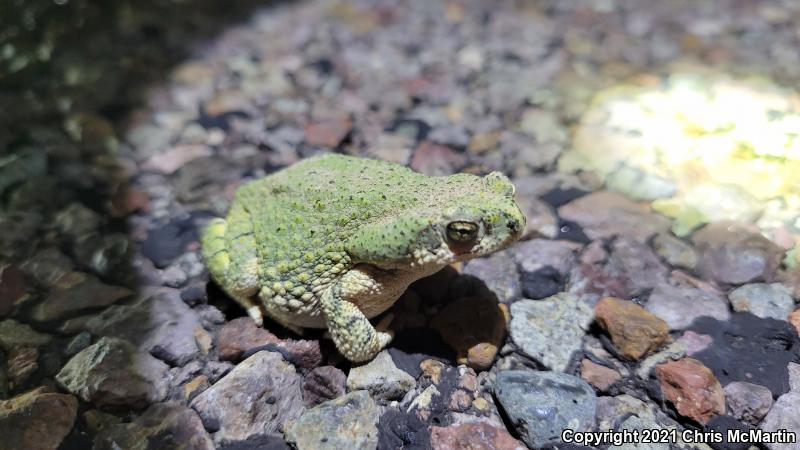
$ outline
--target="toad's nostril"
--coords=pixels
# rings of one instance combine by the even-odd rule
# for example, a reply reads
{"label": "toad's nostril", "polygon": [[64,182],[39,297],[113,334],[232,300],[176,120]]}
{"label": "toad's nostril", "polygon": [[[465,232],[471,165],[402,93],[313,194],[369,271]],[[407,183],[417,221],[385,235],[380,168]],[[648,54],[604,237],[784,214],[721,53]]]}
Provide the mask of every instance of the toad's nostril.
{"label": "toad's nostril", "polygon": [[519,224],[517,221],[511,220],[509,222],[508,220],[507,226],[512,232],[516,233],[519,229]]}

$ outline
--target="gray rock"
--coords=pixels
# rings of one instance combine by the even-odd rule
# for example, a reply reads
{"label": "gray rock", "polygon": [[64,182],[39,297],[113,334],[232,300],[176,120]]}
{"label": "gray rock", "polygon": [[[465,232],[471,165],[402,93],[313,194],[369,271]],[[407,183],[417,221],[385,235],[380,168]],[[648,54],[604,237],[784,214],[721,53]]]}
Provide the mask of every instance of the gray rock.
{"label": "gray rock", "polygon": [[735,311],[748,311],[759,317],[766,318],[771,318],[779,320],[787,320],[788,315],[794,310],[794,302],[792,298],[791,293],[785,286],[779,283],[755,283],[742,286],[730,292],[728,296],[732,306]]}
{"label": "gray rock", "polygon": [[94,211],[80,203],[75,202],[67,206],[56,214],[54,221],[56,227],[62,235],[70,239],[75,240],[92,233],[100,227],[103,223],[103,219]]}
{"label": "gray rock", "polygon": [[721,296],[687,286],[674,286],[665,282],[656,286],[648,299],[645,309],[666,321],[672,330],[686,329],[695,319],[702,316],[709,316],[725,322],[731,317],[726,300]]}
{"label": "gray rock", "polygon": [[689,245],[680,239],[669,234],[659,234],[653,240],[653,247],[657,254],[663,258],[669,264],[676,267],[692,270],[697,266],[698,260],[697,252]]}
{"label": "gray rock", "polygon": [[[770,410],[760,425],[759,429],[769,432],[774,432],[780,430],[784,430],[797,436],[800,436],[800,392],[791,391],[780,396]],[[800,449],[800,444],[796,443],[778,443],[766,444],[770,450],[796,450]]]}
{"label": "gray rock", "polygon": [[521,292],[519,275],[517,271],[517,267],[513,257],[508,251],[504,251],[493,254],[487,258],[478,258],[467,263],[463,271],[464,275],[471,275],[476,277],[483,281],[489,289],[498,297],[498,301],[502,303],[510,303],[517,300],[521,297]]}
{"label": "gray rock", "polygon": [[[641,432],[645,430],[659,430],[663,428],[654,421],[648,418],[644,418],[636,416],[630,416],[621,423],[617,429],[619,431],[626,430],[631,431],[638,430]],[[668,450],[671,448],[668,442],[638,442],[634,443],[624,443],[620,445],[612,445],[607,448],[617,450]]]}
{"label": "gray rock", "polygon": [[674,182],[656,175],[641,170],[637,168],[622,164],[620,167],[607,175],[605,181],[609,190],[623,193],[623,194],[636,200],[651,201],[661,198],[667,198],[673,196],[676,190],[676,186]]}
{"label": "gray rock", "polygon": [[21,265],[23,270],[35,278],[41,283],[48,286],[52,284],[67,272],[72,272],[75,266],[73,261],[62,253],[57,248],[49,247],[39,251]]}
{"label": "gray rock", "polygon": [[0,400],[0,450],[56,450],[72,428],[77,414],[78,402],[72,395],[49,392],[44,386],[4,401]]}
{"label": "gray rock", "polygon": [[415,386],[416,380],[406,372],[397,368],[388,352],[384,350],[377,355],[373,360],[363,365],[351,368],[347,378],[346,388],[350,391],[367,390],[374,399],[385,401],[399,399]]}
{"label": "gray rock", "polygon": [[558,213],[561,218],[578,223],[590,239],[609,238],[615,236],[625,236],[633,240],[644,243],[653,235],[666,232],[670,226],[670,221],[666,218],[653,213],[642,206],[630,200],[619,194],[600,191],[581,197],[559,208]]}
{"label": "gray rock", "polygon": [[620,237],[613,242],[606,270],[610,276],[624,281],[627,297],[637,297],[652,289],[667,278],[668,269],[650,249],[647,245],[625,237]]}
{"label": "gray rock", "polygon": [[784,250],[760,234],[754,233],[746,226],[732,222],[718,222],[706,226],[692,235],[692,240],[700,256],[698,268],[704,276],[723,284],[742,284],[757,281],[772,281],[783,258]]}
{"label": "gray rock", "polygon": [[302,379],[296,372],[294,366],[286,362],[279,353],[259,351],[238,365],[229,373],[194,399],[190,406],[198,412],[206,429],[214,433],[214,441],[218,446],[242,442],[256,435],[272,434],[280,430],[285,422],[300,416],[304,409],[302,398]]}
{"label": "gray rock", "polygon": [[94,276],[78,272],[69,272],[56,280],[49,295],[32,307],[26,316],[31,320],[38,322],[46,322],[71,318],[91,310],[107,306],[132,294],[130,290],[123,287],[108,285],[100,281]]}
{"label": "gray rock", "polygon": [[559,233],[559,221],[552,207],[548,204],[534,197],[517,195],[515,198],[527,219],[525,228],[523,234],[523,239],[533,237],[543,237],[553,239],[557,237]]}
{"label": "gray rock", "polygon": [[535,239],[515,244],[511,249],[519,266],[519,270],[524,273],[535,273],[547,267],[551,267],[561,274],[566,276],[572,269],[576,261],[575,253],[582,247],[572,242],[563,240]]}
{"label": "gray rock", "polygon": [[171,289],[162,289],[151,295],[144,295],[134,303],[127,305],[113,305],[87,322],[86,329],[95,335],[110,336],[129,340],[143,350],[173,365],[182,365],[198,356],[200,350],[196,341],[208,335],[200,323],[197,313],[180,299],[179,292]]}
{"label": "gray rock", "polygon": [[728,384],[724,387],[725,396],[729,414],[740,421],[756,426],[768,412],[773,403],[772,392],[766,387],[746,382],[735,381]]}
{"label": "gray rock", "polygon": [[23,347],[38,347],[52,342],[53,336],[36,331],[28,325],[16,321],[12,319],[8,319],[0,322],[0,349],[9,352],[14,348]]}
{"label": "gray rock", "polygon": [[143,414],[129,423],[111,425],[96,435],[93,450],[146,449],[205,450],[211,450],[215,448],[210,437],[204,428],[200,419],[194,410],[180,404],[171,402],[152,404]]}
{"label": "gray rock", "polygon": [[575,376],[556,372],[539,372],[526,370],[499,371],[495,384],[495,394],[500,404],[505,411],[516,431],[527,445],[536,448],[561,442],[561,432],[567,429],[575,431],[586,431],[594,428],[597,400],[594,392],[589,384]]}
{"label": "gray rock", "polygon": [[342,397],[325,402],[307,411],[297,419],[287,423],[284,429],[286,440],[291,443],[299,450],[340,450],[344,449],[363,450],[375,450],[378,443],[378,433],[377,424],[379,417],[379,409],[375,403],[366,391],[354,391]]}
{"label": "gray rock", "polygon": [[510,333],[514,342],[521,348],[522,352],[551,369],[557,371],[565,371],[574,353],[581,349],[582,340],[593,318],[593,310],[589,305],[573,294],[562,293],[542,300],[522,300],[511,305],[511,314]]}
{"label": "gray rock", "polygon": [[167,394],[169,366],[148,354],[140,351],[130,343],[121,339],[104,337],[93,345],[83,350],[70,359],[56,376],[59,385],[80,398],[97,406],[124,406],[136,408],[162,400]]}
{"label": "gray rock", "polygon": [[789,380],[790,386],[790,391],[800,392],[800,364],[790,362],[788,365]]}

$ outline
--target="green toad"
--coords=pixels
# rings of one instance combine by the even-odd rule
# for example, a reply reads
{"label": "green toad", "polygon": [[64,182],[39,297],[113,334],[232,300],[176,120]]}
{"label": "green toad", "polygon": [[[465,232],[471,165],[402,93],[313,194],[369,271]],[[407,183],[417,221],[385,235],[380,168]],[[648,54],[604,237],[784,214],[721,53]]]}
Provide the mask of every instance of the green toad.
{"label": "green toad", "polygon": [[432,274],[449,264],[488,254],[505,247],[520,237],[527,220],[513,198],[514,188],[507,177],[498,172],[481,177],[468,174],[458,174],[446,177],[428,177],[396,164],[375,160],[330,154],[304,160],[267,177],[249,182],[239,188],[226,218],[212,219],[202,237],[203,253],[213,279],[261,325],[264,314],[291,329],[308,328],[327,328],[338,350],[351,361],[366,361],[373,357],[391,341],[391,333],[376,330],[368,320],[389,308],[413,281]]}

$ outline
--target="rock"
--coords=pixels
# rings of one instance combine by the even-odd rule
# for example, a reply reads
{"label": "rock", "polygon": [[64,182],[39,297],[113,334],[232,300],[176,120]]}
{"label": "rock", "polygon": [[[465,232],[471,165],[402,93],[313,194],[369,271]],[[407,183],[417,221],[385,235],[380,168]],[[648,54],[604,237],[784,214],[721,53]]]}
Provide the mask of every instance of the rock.
{"label": "rock", "polygon": [[661,216],[651,213],[644,207],[631,201],[619,194],[603,191],[599,191],[576,199],[558,208],[558,215],[563,219],[579,224],[587,235],[592,239],[610,238],[614,236],[624,236],[641,243],[645,243],[651,236],[667,231],[670,226],[669,220]]}
{"label": "rock", "polygon": [[335,148],[339,146],[351,132],[353,124],[350,118],[344,117],[334,118],[309,124],[304,128],[304,139],[306,144],[313,146]]}
{"label": "rock", "polygon": [[706,226],[692,235],[692,240],[700,255],[698,268],[704,276],[723,284],[741,284],[759,281],[772,281],[783,258],[783,250],[762,235],[751,232],[748,228],[734,222],[718,222]]}
{"label": "rock", "polygon": [[794,308],[794,301],[788,289],[779,283],[755,283],[742,286],[730,292],[728,297],[735,311],[748,311],[759,317],[766,318],[771,318],[785,321]]}
{"label": "rock", "polygon": [[681,344],[686,350],[686,355],[691,356],[707,349],[713,344],[713,338],[708,335],[695,333],[694,331],[688,330],[683,333],[680,338],[678,338],[676,342]]}
{"label": "rock", "polygon": [[344,395],[346,391],[347,376],[339,369],[333,366],[321,366],[313,369],[309,372],[304,380],[303,387],[303,396],[304,404],[308,407],[315,406],[321,403]]}
{"label": "rock", "polygon": [[480,258],[469,261],[465,266],[462,272],[465,275],[470,275],[476,277],[486,284],[490,291],[494,293],[497,297],[499,302],[504,303],[511,303],[521,298],[521,294],[520,281],[516,263],[513,256],[507,251],[502,251],[493,254],[486,258]]}
{"label": "rock", "polygon": [[768,388],[747,382],[736,381],[728,384],[724,387],[726,401],[729,413],[736,419],[754,426],[757,426],[769,410],[773,403],[772,393]]}
{"label": "rock", "polygon": [[568,293],[561,293],[543,300],[522,300],[511,305],[511,320],[509,328],[511,337],[524,353],[555,371],[565,371],[575,352],[581,349],[582,340],[593,318],[593,312],[590,306],[576,296]]}
{"label": "rock", "polygon": [[120,339],[105,337],[93,345],[83,350],[70,359],[56,376],[59,385],[85,401],[101,407],[109,406],[123,406],[138,408],[164,399],[167,392],[167,384],[168,366],[146,353],[141,352],[128,342]]}
{"label": "rock", "polygon": [[506,329],[506,317],[495,299],[483,297],[467,297],[448,304],[434,316],[430,323],[431,327],[438,331],[447,344],[456,351],[456,360],[458,364],[466,364],[478,370],[484,370],[490,367],[502,343]]}
{"label": "rock", "polygon": [[656,366],[656,374],[663,394],[675,407],[680,415],[691,418],[700,423],[705,424],[712,416],[725,414],[725,398],[723,390],[719,382],[711,371],[699,361],[691,358],[684,358],[677,361],[669,362]]}
{"label": "rock", "polygon": [[69,340],[64,349],[64,355],[72,356],[91,345],[92,335],[89,333],[84,331],[77,334]]}
{"label": "rock", "polygon": [[[141,246],[141,253],[153,262],[156,268],[162,269],[168,266],[177,258],[184,254],[188,245],[198,240],[198,228],[192,216],[176,218],[166,223],[156,224],[152,229],[148,230],[147,236]],[[198,189],[195,185],[185,189],[195,193]],[[196,176],[190,179],[195,182],[199,182]],[[183,174],[187,171],[182,169],[178,174]],[[175,188],[183,188],[180,184]],[[224,170],[231,170],[225,166]]]}
{"label": "rock", "polygon": [[723,385],[733,381],[746,381],[769,388],[774,398],[788,391],[790,386],[787,366],[789,362],[800,360],[800,339],[794,331],[791,325],[784,321],[759,318],[749,313],[733,313],[729,321],[722,322],[709,318],[698,319],[692,327],[693,331],[711,336],[714,342],[709,348],[693,355],[695,359],[700,360],[716,374]]}
{"label": "rock", "polygon": [[709,316],[721,321],[727,321],[730,316],[727,302],[722,296],[687,286],[675,286],[665,282],[657,285],[650,295],[646,304],[645,309],[666,322],[673,331],[688,328],[698,317]]}
{"label": "rock", "polygon": [[413,449],[430,449],[430,434],[428,424],[422,421],[416,413],[408,413],[389,408],[381,415],[378,426],[378,449],[398,449],[402,448]]}
{"label": "rock", "polygon": [[800,334],[800,309],[797,309],[790,313],[787,319],[789,323],[793,325],[799,336]]}
{"label": "rock", "polygon": [[136,188],[129,186],[122,186],[116,190],[111,200],[110,209],[111,216],[115,218],[121,218],[126,217],[135,212],[143,211],[148,212],[150,208],[149,198],[146,193]]}
{"label": "rock", "polygon": [[800,392],[800,364],[791,362],[787,364],[788,377],[789,375],[790,390]]}
{"label": "rock", "polygon": [[581,362],[581,378],[600,391],[607,391],[611,386],[622,378],[619,372],[615,370],[595,363],[588,359],[583,359]]}
{"label": "rock", "polygon": [[44,386],[6,400],[0,400],[0,433],[3,437],[0,441],[0,450],[54,450],[58,448],[63,440],[71,430],[77,414],[78,401],[71,395],[49,392]]}
{"label": "rock", "polygon": [[613,278],[623,281],[626,293],[625,298],[637,297],[651,290],[667,278],[668,270],[647,245],[625,237],[618,237],[611,245],[611,250],[606,268],[606,272]]}
{"label": "rock", "polygon": [[11,390],[19,390],[39,368],[38,362],[39,352],[36,347],[17,347],[12,349],[8,352],[7,369],[9,386]]}
{"label": "rock", "polygon": [[152,156],[141,165],[142,169],[152,171],[156,171],[167,175],[175,172],[189,162],[198,158],[212,156],[212,151],[208,146],[200,144],[180,144],[168,149],[160,152]]}
{"label": "rock", "polygon": [[198,337],[207,334],[200,323],[197,313],[182,301],[178,291],[164,288],[153,292],[146,292],[137,300],[130,304],[112,306],[88,321],[85,328],[95,335],[115,337],[127,340],[156,357],[174,365],[182,365],[199,356]]}
{"label": "rock", "polygon": [[318,366],[322,359],[318,341],[285,339],[281,340],[267,330],[259,327],[248,317],[241,317],[227,323],[218,331],[216,343],[220,359],[232,361],[239,361],[244,355],[260,349],[276,351],[282,354],[286,360],[302,368],[308,369]]}
{"label": "rock", "polygon": [[656,235],[652,243],[653,247],[657,254],[663,258],[668,263],[673,266],[689,270],[694,270],[698,263],[698,256],[695,249],[680,239],[666,233]]}
{"label": "rock", "polygon": [[635,200],[652,201],[661,198],[672,197],[676,190],[676,186],[674,182],[654,174],[647,173],[637,168],[622,164],[619,168],[607,174],[605,181],[609,190],[622,193]]}
{"label": "rock", "polygon": [[555,239],[559,233],[559,221],[553,208],[548,204],[536,198],[517,195],[516,200],[527,219],[522,238],[539,237],[543,237],[551,239]]}
{"label": "rock", "polygon": [[515,245],[512,249],[521,274],[522,291],[526,299],[542,299],[556,294],[563,291],[569,278],[570,273],[576,261],[575,252],[581,247],[569,241],[559,240],[533,239]]}
{"label": "rock", "polygon": [[283,427],[284,423],[299,416],[303,412],[302,389],[302,380],[292,365],[283,360],[279,353],[260,351],[242,362],[223,378],[195,398],[190,405],[200,416],[206,429],[214,433],[214,441],[219,446],[244,441],[253,436],[274,433]]}
{"label": "rock", "polygon": [[430,176],[441,176],[450,175],[457,172],[466,165],[467,160],[465,155],[457,152],[450,147],[432,143],[429,141],[423,141],[417,148],[412,157],[409,165],[414,170]]}
{"label": "rock", "polygon": [[9,315],[17,305],[25,301],[29,296],[28,291],[29,287],[24,274],[18,267],[12,264],[5,264],[0,267],[0,319]]}
{"label": "rock", "polygon": [[399,399],[415,386],[416,380],[405,372],[397,368],[388,352],[383,350],[369,363],[351,368],[347,378],[347,389],[351,391],[364,390],[368,391],[374,399],[384,401]]}
{"label": "rock", "polygon": [[75,265],[73,261],[62,253],[56,248],[48,247],[39,251],[21,265],[21,269],[26,273],[34,278],[43,285],[52,285],[66,273],[73,271]]}
{"label": "rock", "polygon": [[[760,425],[760,429],[767,432],[775,432],[780,431],[792,433],[796,436],[800,435],[800,392],[790,392],[780,396],[767,414]],[[771,450],[798,450],[798,444],[796,443],[771,443],[766,446]]]}
{"label": "rock", "polygon": [[166,448],[178,450],[211,450],[215,448],[199,417],[192,409],[177,403],[168,402],[151,405],[141,416],[129,423],[112,425],[102,431],[95,437],[93,450],[138,449],[149,449]]}
{"label": "rock", "polygon": [[42,322],[61,320],[74,317],[92,310],[110,305],[121,299],[130,296],[133,292],[126,288],[108,285],[99,281],[95,276],[78,272],[70,272],[65,274],[55,282],[49,295],[34,306],[26,315],[33,321]]}
{"label": "rock", "polygon": [[80,203],[74,202],[65,207],[57,213],[54,219],[54,227],[61,233],[64,238],[74,241],[94,233],[104,222],[103,218],[96,212]]}
{"label": "rock", "polygon": [[83,421],[86,425],[86,429],[91,435],[96,435],[114,425],[120,424],[122,420],[117,416],[94,409],[86,410],[82,415]]}
{"label": "rock", "polygon": [[588,431],[594,427],[596,408],[596,397],[592,388],[584,381],[571,375],[555,372],[538,372],[527,370],[499,371],[495,384],[495,395],[517,433],[528,446],[537,448],[550,444],[560,443],[562,431],[568,429],[575,431]]}
{"label": "rock", "polygon": [[497,450],[527,450],[523,443],[515,439],[505,430],[483,423],[473,423],[447,427],[431,427],[431,447],[435,450],[470,450],[474,449]]}
{"label": "rock", "polygon": [[632,302],[613,298],[604,298],[595,305],[595,318],[601,327],[608,332],[615,346],[621,355],[632,360],[637,360],[647,354],[656,350],[670,340],[668,324],[640,306]]}
{"label": "rock", "polygon": [[308,410],[295,420],[288,422],[284,428],[285,439],[299,450],[336,450],[343,449],[366,450],[374,450],[378,442],[378,430],[376,426],[379,418],[379,409],[366,391],[355,391],[336,399],[328,401]]}
{"label": "rock", "polygon": [[53,336],[36,331],[28,325],[16,321],[12,319],[8,319],[0,322],[0,349],[9,352],[16,348],[23,347],[38,347],[49,344],[53,339]]}

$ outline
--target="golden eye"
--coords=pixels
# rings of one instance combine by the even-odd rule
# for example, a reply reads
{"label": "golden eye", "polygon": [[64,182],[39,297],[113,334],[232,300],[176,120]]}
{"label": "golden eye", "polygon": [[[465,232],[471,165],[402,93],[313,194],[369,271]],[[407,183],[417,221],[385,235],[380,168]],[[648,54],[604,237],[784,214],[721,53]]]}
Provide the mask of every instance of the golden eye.
{"label": "golden eye", "polygon": [[478,225],[471,222],[459,221],[455,221],[447,224],[447,236],[451,241],[463,243],[473,241],[476,239],[478,232]]}

